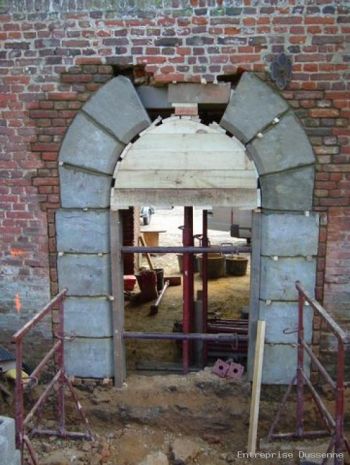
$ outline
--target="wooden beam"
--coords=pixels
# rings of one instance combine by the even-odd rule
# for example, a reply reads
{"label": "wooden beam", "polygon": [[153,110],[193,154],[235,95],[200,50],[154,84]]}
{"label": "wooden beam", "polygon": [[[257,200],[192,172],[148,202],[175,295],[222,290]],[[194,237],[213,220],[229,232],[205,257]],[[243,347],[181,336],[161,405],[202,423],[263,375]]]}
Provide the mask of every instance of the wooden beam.
{"label": "wooden beam", "polygon": [[263,359],[265,336],[265,321],[258,320],[257,333],[255,354],[254,367],[251,402],[249,427],[248,442],[247,452],[250,454],[255,454],[256,450],[257,434],[259,411],[260,397],[261,387],[262,371]]}
{"label": "wooden beam", "polygon": [[[145,254],[146,256],[147,261],[151,270],[154,270],[154,267],[151,258],[150,254],[146,252]],[[141,233],[138,240],[139,240],[139,242],[142,246],[147,247],[147,245],[144,238],[143,234]]]}
{"label": "wooden beam", "polygon": [[124,280],[123,259],[121,249],[123,243],[122,220],[120,212],[111,210],[110,215],[111,259],[112,288],[113,298],[112,304],[113,308],[112,318],[113,326],[113,343],[114,365],[114,381],[115,387],[122,388],[126,375],[125,345],[123,337],[124,325]]}

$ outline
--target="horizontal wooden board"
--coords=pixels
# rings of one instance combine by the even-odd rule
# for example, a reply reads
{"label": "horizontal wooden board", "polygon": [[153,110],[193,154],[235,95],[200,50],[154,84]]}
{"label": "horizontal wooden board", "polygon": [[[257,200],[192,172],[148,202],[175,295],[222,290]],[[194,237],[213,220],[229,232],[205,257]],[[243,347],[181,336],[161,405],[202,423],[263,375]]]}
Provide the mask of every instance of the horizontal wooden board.
{"label": "horizontal wooden board", "polygon": [[229,137],[225,134],[221,133],[212,134],[208,133],[188,133],[183,134],[179,133],[173,134],[156,134],[151,130],[136,141],[133,146],[138,149],[167,150],[171,152],[182,151],[186,151],[190,152],[193,150],[201,151],[202,150],[209,152],[231,151],[235,152],[239,151],[245,154],[245,148],[237,139]]}
{"label": "horizontal wooden board", "polygon": [[235,206],[247,209],[251,209],[256,208],[256,199],[257,193],[256,189],[124,189],[112,188],[111,205],[112,210],[123,209],[133,206],[151,205],[156,207],[185,206],[190,206],[192,205],[202,207],[219,206],[230,207]]}
{"label": "horizontal wooden board", "polygon": [[[233,170],[231,171],[248,169],[249,164],[249,160],[242,152],[236,153],[227,151],[215,152],[196,151],[192,150],[191,152],[183,151],[170,152],[163,150],[139,149],[133,148],[127,155],[120,164],[117,170],[142,170],[146,171],[151,170],[200,170]],[[255,169],[249,168],[254,173]]]}
{"label": "horizontal wooden board", "polygon": [[155,134],[159,134],[161,133],[165,134],[184,133],[195,133],[199,130],[203,130],[204,132],[214,134],[219,132],[214,128],[209,127],[196,121],[188,119],[182,119],[175,117],[171,117],[164,120],[159,126],[156,126],[152,132]]}
{"label": "horizontal wooden board", "polygon": [[256,177],[252,171],[242,170],[170,170],[133,170],[124,170],[120,169],[117,174],[115,187],[122,188],[156,188],[154,189],[171,188],[175,189],[184,188],[194,188],[198,189],[203,188],[217,189],[224,188],[240,188],[253,189],[257,187],[257,181]]}

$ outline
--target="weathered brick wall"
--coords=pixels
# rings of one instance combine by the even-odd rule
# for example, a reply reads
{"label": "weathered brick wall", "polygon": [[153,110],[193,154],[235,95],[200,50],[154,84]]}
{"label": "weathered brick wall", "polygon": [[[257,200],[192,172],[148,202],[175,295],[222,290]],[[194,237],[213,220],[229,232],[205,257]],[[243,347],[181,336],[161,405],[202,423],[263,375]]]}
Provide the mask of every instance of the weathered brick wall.
{"label": "weathered brick wall", "polygon": [[349,8],[345,1],[311,0],[307,1],[287,0],[150,0],[137,1],[95,0],[37,0],[3,1],[0,22],[0,36],[3,46],[0,52],[1,108],[0,134],[1,140],[1,252],[1,313],[16,326],[18,315],[25,317],[46,300],[50,282],[52,293],[57,289],[54,211],[59,205],[59,183],[57,171],[57,154],[65,132],[75,114],[90,95],[115,74],[130,66],[134,66],[135,83],[154,83],[215,81],[224,75],[234,77],[244,70],[256,71],[263,79],[269,79],[269,65],[274,56],[283,51],[290,56],[293,64],[292,80],[282,94],[296,112],[310,137],[317,159],[314,205],[322,214],[318,266],[317,297],[331,306],[334,301],[344,309],[342,316],[345,321],[349,305],[350,257],[347,252],[348,242],[346,213],[349,206],[350,180],[349,98],[350,26]]}

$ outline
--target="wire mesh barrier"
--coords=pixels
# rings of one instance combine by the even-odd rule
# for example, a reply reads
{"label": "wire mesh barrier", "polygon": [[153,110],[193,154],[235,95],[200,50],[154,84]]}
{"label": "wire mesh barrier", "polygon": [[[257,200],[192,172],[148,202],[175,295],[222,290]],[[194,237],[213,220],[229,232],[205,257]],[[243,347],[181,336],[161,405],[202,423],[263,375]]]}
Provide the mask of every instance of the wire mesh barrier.
{"label": "wire mesh barrier", "polygon": [[[314,299],[310,297],[298,280],[295,285],[298,292],[298,326],[297,331],[298,335],[297,348],[297,368],[296,373],[289,385],[268,434],[268,440],[279,439],[296,439],[313,438],[331,435],[330,442],[322,464],[327,464],[330,457],[335,465],[342,465],[345,450],[350,456],[350,445],[344,434],[344,394],[345,384],[344,379],[345,357],[345,346],[350,343],[349,334],[342,329],[325,309]],[[311,307],[314,313],[320,317],[322,321],[335,336],[337,341],[337,349],[336,380],[334,381],[304,338],[304,307],[306,303]],[[333,417],[305,371],[305,352],[331,389],[335,400],[335,413]],[[296,385],[296,431],[289,433],[275,433],[276,428],[291,392],[293,385]],[[305,409],[305,386],[308,388],[321,416],[325,429],[318,431],[305,431],[304,425]]]}
{"label": "wire mesh barrier", "polygon": [[[65,340],[64,327],[64,300],[67,292],[66,288],[57,295],[38,313],[29,321],[12,337],[12,341],[16,346],[16,386],[15,390],[16,424],[16,447],[21,451],[23,464],[26,450],[30,465],[39,465],[38,459],[31,441],[33,436],[45,435],[76,439],[92,439],[92,435],[88,420],[76,395],[72,385],[66,374],[64,366],[64,344]],[[35,328],[46,316],[51,315],[53,310],[58,310],[58,324],[54,333],[55,341],[53,345],[32,372],[28,379],[24,381],[22,377],[23,358],[25,338],[31,330]],[[36,416],[40,418],[44,404],[48,401],[49,396],[56,388],[56,404],[58,424],[57,430],[43,429],[31,426]],[[46,376],[48,364],[52,359],[55,363],[55,374],[26,415],[25,411],[24,393],[38,384],[44,372]],[[85,427],[85,433],[79,432],[69,432],[66,428],[65,401],[65,388],[69,390],[82,422]]]}

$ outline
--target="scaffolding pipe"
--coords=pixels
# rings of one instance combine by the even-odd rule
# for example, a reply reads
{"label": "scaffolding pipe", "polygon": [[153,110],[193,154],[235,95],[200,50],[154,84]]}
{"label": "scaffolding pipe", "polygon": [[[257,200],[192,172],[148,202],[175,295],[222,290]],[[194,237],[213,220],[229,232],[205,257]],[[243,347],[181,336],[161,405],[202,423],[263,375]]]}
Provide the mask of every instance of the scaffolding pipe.
{"label": "scaffolding pipe", "polygon": [[[193,315],[194,285],[193,254],[185,252],[183,256],[183,329],[184,333],[190,333],[192,328]],[[184,207],[184,214],[183,243],[184,248],[189,247],[193,247],[193,207]],[[183,368],[184,374],[188,373],[190,361],[190,345],[189,340],[183,340]]]}
{"label": "scaffolding pipe", "polygon": [[[208,267],[208,254],[203,252],[202,259],[202,311],[203,331],[206,333],[208,330]],[[208,235],[208,211],[203,209],[202,222],[202,247],[206,248],[209,246]],[[204,366],[207,362],[208,356],[208,345],[203,343],[203,358]]]}
{"label": "scaffolding pipe", "polygon": [[145,253],[164,254],[171,253],[182,254],[217,253],[225,254],[242,253],[251,253],[251,246],[219,246],[201,247],[191,245],[193,246],[161,246],[157,247],[139,246],[121,246],[121,253]]}
{"label": "scaffolding pipe", "polygon": [[195,340],[204,341],[227,342],[248,341],[248,335],[241,335],[234,333],[219,333],[215,334],[201,333],[173,333],[141,332],[127,331],[123,331],[123,339],[133,339],[156,340],[173,340],[186,341]]}

